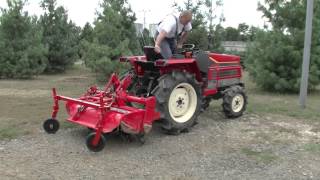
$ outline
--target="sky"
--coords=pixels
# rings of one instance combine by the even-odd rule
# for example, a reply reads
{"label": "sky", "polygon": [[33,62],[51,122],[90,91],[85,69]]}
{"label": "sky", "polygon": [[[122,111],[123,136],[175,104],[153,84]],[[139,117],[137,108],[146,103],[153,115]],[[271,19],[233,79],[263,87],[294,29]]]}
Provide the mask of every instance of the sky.
{"label": "sky", "polygon": [[[257,11],[257,5],[259,0],[224,0],[224,6],[215,11],[217,15],[223,13],[226,19],[222,26],[228,27],[227,26],[237,27],[239,23],[245,23],[256,26],[263,27],[264,22],[262,18],[262,14]],[[174,1],[180,2],[183,0],[127,0],[130,4],[138,19],[137,23],[144,23],[144,13],[145,15],[147,24],[155,24],[161,21],[166,15],[171,13],[175,10],[171,7]],[[84,26],[86,22],[92,23],[94,20],[96,11],[99,6],[100,0],[57,0],[58,4],[64,6],[68,11],[70,19],[80,26]],[[41,15],[43,12],[39,5],[40,0],[29,0],[26,9],[30,14]],[[0,0],[0,7],[6,7],[6,0]]]}

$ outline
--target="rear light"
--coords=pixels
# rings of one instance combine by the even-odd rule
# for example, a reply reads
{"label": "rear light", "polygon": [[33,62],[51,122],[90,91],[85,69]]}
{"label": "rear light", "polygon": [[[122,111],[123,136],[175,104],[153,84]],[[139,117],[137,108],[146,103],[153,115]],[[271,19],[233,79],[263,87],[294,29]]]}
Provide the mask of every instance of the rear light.
{"label": "rear light", "polygon": [[130,60],[126,57],[120,57],[120,62],[128,62]]}

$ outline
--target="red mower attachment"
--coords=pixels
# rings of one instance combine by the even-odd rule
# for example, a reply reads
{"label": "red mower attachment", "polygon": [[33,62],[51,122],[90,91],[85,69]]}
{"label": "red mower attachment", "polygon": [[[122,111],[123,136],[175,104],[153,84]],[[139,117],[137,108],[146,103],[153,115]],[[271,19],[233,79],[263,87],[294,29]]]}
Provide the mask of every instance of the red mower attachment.
{"label": "red mower attachment", "polygon": [[[151,131],[153,121],[159,119],[160,115],[155,111],[156,107],[156,101],[155,97],[147,97],[149,98],[131,96],[125,91],[131,83],[132,76],[128,75],[121,80],[119,78],[116,74],[113,74],[110,80],[105,87],[104,90],[99,90],[96,86],[90,87],[86,93],[79,98],[74,98],[58,95],[55,88],[52,92],[54,103],[52,117],[44,122],[43,127],[47,133],[52,134],[56,133],[59,128],[59,123],[56,119],[59,108],[59,101],[66,101],[66,108],[69,116],[68,121],[91,129],[95,132],[88,135],[86,145],[92,151],[101,151],[105,145],[105,139],[103,135],[121,129],[121,131],[126,133],[141,136]],[[136,107],[131,107],[127,105],[130,103],[137,103],[143,105],[145,109],[140,109]]]}

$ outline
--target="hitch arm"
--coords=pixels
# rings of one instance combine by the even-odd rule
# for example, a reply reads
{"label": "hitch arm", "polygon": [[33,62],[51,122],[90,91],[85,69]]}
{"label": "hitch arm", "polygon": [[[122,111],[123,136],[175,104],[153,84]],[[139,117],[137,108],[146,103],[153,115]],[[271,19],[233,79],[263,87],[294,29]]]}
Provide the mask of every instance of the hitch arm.
{"label": "hitch arm", "polygon": [[59,100],[57,95],[56,90],[54,87],[52,90],[52,94],[54,102],[52,114],[52,119],[56,119],[58,111],[59,111],[59,102],[58,102]]}

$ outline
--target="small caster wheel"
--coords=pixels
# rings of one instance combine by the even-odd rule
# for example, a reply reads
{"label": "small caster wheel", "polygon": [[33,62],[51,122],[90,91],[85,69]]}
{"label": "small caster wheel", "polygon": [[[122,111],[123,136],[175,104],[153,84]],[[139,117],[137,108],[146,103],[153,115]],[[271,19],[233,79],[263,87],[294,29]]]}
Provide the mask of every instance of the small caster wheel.
{"label": "small caster wheel", "polygon": [[58,121],[54,119],[50,119],[46,120],[43,124],[43,127],[45,131],[49,134],[55,134],[59,129],[60,125]]}
{"label": "small caster wheel", "polygon": [[138,134],[137,136],[136,134],[137,141],[138,141],[140,145],[144,145],[146,141],[145,139],[145,135],[143,134]]}
{"label": "small caster wheel", "polygon": [[95,129],[87,127],[89,128],[87,128],[89,132],[90,133],[91,133],[95,131]]}
{"label": "small caster wheel", "polygon": [[100,139],[97,145],[93,145],[93,141],[96,135],[96,133],[94,132],[92,133],[91,133],[87,136],[86,140],[86,144],[88,149],[93,152],[99,152],[104,149],[106,143],[106,139],[105,138],[101,133],[100,138]]}

